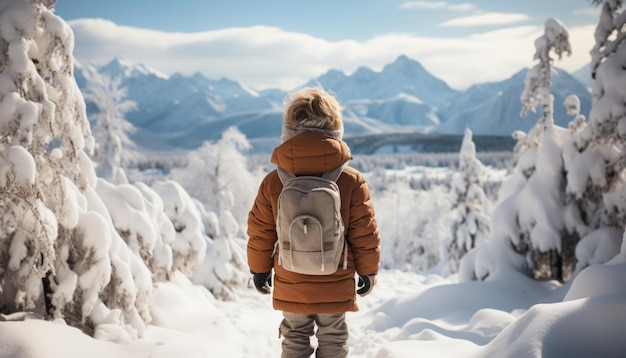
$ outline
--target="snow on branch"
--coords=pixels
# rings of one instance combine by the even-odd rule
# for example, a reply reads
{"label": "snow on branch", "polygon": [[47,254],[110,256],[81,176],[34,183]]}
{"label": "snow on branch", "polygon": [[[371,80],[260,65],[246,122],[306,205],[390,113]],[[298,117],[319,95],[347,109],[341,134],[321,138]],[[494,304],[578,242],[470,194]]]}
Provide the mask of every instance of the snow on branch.
{"label": "snow on branch", "polygon": [[594,0],[593,5],[602,5],[600,20],[596,28],[594,35],[596,43],[591,52],[591,70],[592,78],[596,79],[597,70],[600,64],[615,52],[620,46],[626,38],[626,11],[617,14],[617,11],[623,6],[624,0]]}
{"label": "snow on branch", "polygon": [[553,52],[560,60],[564,54],[571,55],[571,46],[569,42],[569,33],[566,26],[556,19],[552,18],[547,20],[544,26],[544,34],[535,40],[535,45],[536,51],[534,55],[534,59],[540,62],[529,70],[526,76],[524,89],[520,99],[523,104],[521,116],[525,116],[530,109],[533,113],[538,105],[542,105],[543,115],[541,121],[545,124],[553,121],[553,98],[550,92],[552,76],[556,74],[553,65],[554,59],[550,56]]}

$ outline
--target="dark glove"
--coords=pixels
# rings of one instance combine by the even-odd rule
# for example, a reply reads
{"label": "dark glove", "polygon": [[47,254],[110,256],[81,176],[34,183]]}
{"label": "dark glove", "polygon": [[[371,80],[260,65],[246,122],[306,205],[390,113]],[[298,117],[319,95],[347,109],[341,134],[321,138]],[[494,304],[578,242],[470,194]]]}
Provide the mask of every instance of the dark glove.
{"label": "dark glove", "polygon": [[252,272],[253,276],[253,281],[256,288],[260,293],[265,294],[271,294],[271,287],[272,283],[271,280],[272,272],[270,271],[265,273],[256,273]]}
{"label": "dark glove", "polygon": [[371,292],[377,281],[376,278],[376,274],[373,274],[365,276],[359,274],[359,278],[357,286],[357,291],[356,291],[361,297],[365,297],[366,296]]}

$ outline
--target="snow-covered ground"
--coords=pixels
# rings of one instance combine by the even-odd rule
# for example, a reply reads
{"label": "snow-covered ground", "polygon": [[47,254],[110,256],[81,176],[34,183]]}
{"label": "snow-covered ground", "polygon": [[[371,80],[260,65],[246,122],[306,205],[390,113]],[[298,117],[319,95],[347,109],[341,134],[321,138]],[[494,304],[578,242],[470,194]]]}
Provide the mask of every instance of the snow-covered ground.
{"label": "snow-covered ground", "polygon": [[[626,346],[623,334],[626,330],[626,258],[623,254],[613,264],[595,265],[583,271],[571,284],[563,285],[553,282],[537,282],[511,271],[490,281],[457,283],[454,276],[449,277],[392,270],[381,270],[378,284],[372,294],[359,300],[361,311],[346,314],[350,332],[350,358],[459,357],[622,357]],[[277,330],[282,314],[272,310],[270,296],[258,295],[253,288],[241,289],[235,301],[218,301],[204,288],[193,284],[180,274],[167,283],[159,283],[156,289],[152,323],[148,325],[144,339],[118,343],[96,340],[64,324],[28,318],[23,321],[0,322],[0,357],[47,357],[54,358],[91,357],[145,357],[158,358],[181,357],[219,357],[256,358],[280,356],[280,341]]]}

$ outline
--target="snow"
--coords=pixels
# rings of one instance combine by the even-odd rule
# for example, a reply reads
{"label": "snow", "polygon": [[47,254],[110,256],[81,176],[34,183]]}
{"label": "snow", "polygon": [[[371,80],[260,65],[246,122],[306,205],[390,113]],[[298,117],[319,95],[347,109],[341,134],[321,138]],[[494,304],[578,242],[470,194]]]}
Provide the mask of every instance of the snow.
{"label": "snow", "polygon": [[[620,357],[626,345],[621,336],[626,329],[626,281],[623,274],[626,262],[610,265],[595,265],[584,271],[569,286],[551,282],[537,282],[511,271],[491,281],[458,283],[454,278],[384,269],[372,294],[360,299],[361,312],[346,314],[350,332],[350,357],[439,357],[443,354],[456,357],[496,356],[511,357],[534,357],[549,356],[588,357],[593,356]],[[272,310],[269,296],[258,295],[251,287],[240,289],[237,301],[217,301],[204,287],[193,284],[181,274],[175,274],[169,282],[158,283],[155,287],[151,324],[147,325],[143,339],[117,343],[94,339],[60,322],[49,322],[26,317],[24,321],[0,322],[0,356],[9,357],[20,352],[22,357],[155,357],[276,357],[280,355],[280,340],[277,336],[281,313]]]}
{"label": "snow", "polygon": [[[151,183],[110,182],[98,176],[88,154],[94,143],[85,114],[85,104],[70,72],[73,37],[70,28],[41,3],[11,0],[0,6],[0,37],[10,61],[0,74],[0,129],[5,140],[0,145],[0,309],[11,314],[0,314],[0,357],[256,357],[277,357],[282,350],[278,329],[282,314],[272,309],[271,296],[259,295],[250,283],[245,258],[244,218],[254,192],[251,187],[264,168],[249,170],[241,151],[249,148],[245,137],[234,128],[226,131],[219,143],[208,143],[188,157],[190,166],[178,173],[181,182],[169,178]],[[351,358],[441,357],[620,357],[626,349],[626,235],[624,231],[626,189],[618,174],[605,172],[623,159],[624,112],[623,87],[626,47],[611,43],[614,52],[596,54],[607,57],[597,69],[594,104],[588,126],[574,97],[566,100],[570,114],[576,116],[567,129],[554,124],[549,83],[537,84],[545,120],[526,133],[516,132],[518,164],[499,191],[497,201],[483,190],[484,180],[503,174],[478,162],[470,128],[466,129],[457,169],[414,166],[365,172],[380,223],[382,260],[376,286],[371,294],[359,299],[360,311],[347,313]],[[531,279],[533,253],[557,252],[565,256],[564,231],[581,240],[574,243],[577,264],[569,280]],[[537,41],[539,57],[553,45],[558,55],[569,52],[566,29],[557,20],[546,21],[546,34]],[[392,67],[411,77],[424,70],[403,56]],[[463,257],[454,268],[450,266],[450,239],[457,234]],[[52,307],[46,320],[41,318],[46,304],[42,293],[48,279]],[[535,68],[527,79],[530,88],[539,71]],[[524,105],[534,105],[534,89]],[[610,13],[606,8],[602,20],[608,22]],[[374,75],[362,69],[357,77]],[[224,80],[223,87],[235,86]]]}
{"label": "snow", "polygon": [[[436,271],[392,268],[381,270],[375,290],[365,298],[359,298],[360,312],[348,313],[350,356],[360,358],[438,357],[442,356],[467,357],[620,356],[626,346],[620,335],[626,328],[626,249],[611,262],[602,264],[620,252],[621,230],[599,230],[581,241],[579,257],[589,265],[569,284],[536,281],[503,265],[485,281],[466,281],[455,275],[443,276]],[[121,312],[108,309],[92,295],[89,301],[90,318],[99,323],[93,339],[60,320],[44,321],[33,315],[17,313],[9,316],[0,316],[0,357],[7,357],[149,357],[277,357],[281,351],[278,327],[282,313],[272,310],[270,297],[260,295],[249,285],[231,289],[228,300],[219,300],[209,289],[217,280],[209,278],[208,272],[229,270],[229,258],[235,255],[225,240],[207,241],[207,257],[197,266],[193,282],[179,271],[172,271],[168,280],[153,283],[149,315],[151,319],[144,329],[136,323],[134,331],[119,324]],[[151,188],[146,185],[111,184],[99,178],[96,189],[88,189],[84,198],[77,194],[73,202],[83,217],[76,221],[90,232],[93,245],[120,245],[122,240],[113,240],[107,227],[115,222],[132,232],[149,234],[157,229],[149,223],[163,222],[165,213],[185,228],[198,230],[204,220],[196,202],[190,200],[175,182],[160,182]],[[402,200],[404,207],[394,206],[430,220],[447,205],[448,193],[440,188],[425,192],[413,191],[401,184],[403,180],[428,177],[441,180],[451,175],[451,168],[407,167],[387,172],[388,178],[395,178],[395,184],[387,183],[386,194],[373,193],[381,221],[381,230],[391,237],[402,237],[402,233],[393,234],[385,225],[398,225],[397,220],[407,216],[387,209]],[[59,287],[59,293],[70,297],[76,286],[90,278],[98,282],[97,271],[80,277],[68,270],[67,288]],[[472,262],[472,256],[484,256],[474,261],[486,265],[490,257],[507,252],[492,245],[469,253],[467,262]],[[460,155],[467,160],[474,158],[475,150],[468,134]],[[407,240],[383,242],[383,249],[407,249]],[[169,229],[163,229],[163,242],[172,242],[175,234]],[[544,153],[538,158],[549,166],[551,156]],[[117,258],[113,259],[133,263],[131,257]],[[408,222],[399,226],[411,234]],[[136,281],[139,285],[151,282],[146,278]],[[398,255],[387,251],[389,261]],[[373,173],[366,173],[374,185]],[[556,149],[546,145],[548,154]],[[110,212],[110,223],[103,219]],[[217,274],[224,279],[231,274]],[[422,205],[409,205],[414,200]]]}

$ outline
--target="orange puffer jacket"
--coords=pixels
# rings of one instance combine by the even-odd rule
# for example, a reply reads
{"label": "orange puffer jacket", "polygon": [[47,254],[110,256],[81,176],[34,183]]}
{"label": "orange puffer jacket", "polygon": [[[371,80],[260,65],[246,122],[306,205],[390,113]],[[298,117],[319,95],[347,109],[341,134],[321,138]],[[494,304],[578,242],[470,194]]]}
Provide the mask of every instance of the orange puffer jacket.
{"label": "orange puffer jacket", "polygon": [[[253,272],[262,273],[274,269],[273,292],[273,305],[275,309],[295,313],[331,313],[358,310],[355,291],[355,271],[362,275],[378,273],[380,254],[380,241],[369,189],[361,173],[350,167],[346,167],[337,181],[340,190],[342,218],[346,227],[346,239],[348,243],[348,270],[343,269],[343,256],[340,262],[340,266],[334,274],[317,276],[304,275],[288,271],[278,264],[278,252],[272,257],[277,239],[276,229],[277,205],[278,198],[283,186],[276,170],[269,173],[261,183],[257,196],[248,218],[248,237],[247,254],[249,267]],[[351,159],[351,153],[345,142],[317,133],[305,132],[294,137],[277,147],[272,154],[271,162],[297,175],[318,175],[341,165]]]}

